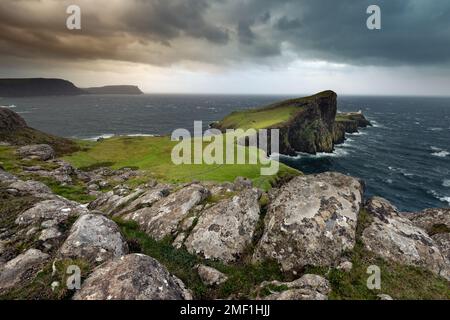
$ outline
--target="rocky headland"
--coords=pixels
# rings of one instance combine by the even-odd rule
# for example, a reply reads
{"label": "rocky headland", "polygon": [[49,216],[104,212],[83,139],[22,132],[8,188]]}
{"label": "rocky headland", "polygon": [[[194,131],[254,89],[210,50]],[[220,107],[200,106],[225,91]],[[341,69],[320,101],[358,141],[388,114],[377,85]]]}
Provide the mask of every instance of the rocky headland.
{"label": "rocky headland", "polygon": [[325,91],[312,96],[284,101],[260,108],[238,112],[234,112],[221,121],[211,124],[211,127],[224,131],[228,129],[280,129],[280,153],[287,155],[295,155],[299,152],[314,154],[320,152],[333,152],[335,145],[345,141],[345,134],[358,132],[358,128],[363,128],[371,125],[361,112],[349,113],[337,113],[337,94],[332,91]]}
{"label": "rocky headland", "polygon": [[82,89],[75,86],[72,82],[62,79],[32,78],[25,78],[23,79],[15,78],[13,79],[0,79],[0,97],[28,97],[51,96],[71,96],[91,94],[131,94],[133,95],[144,94],[137,86],[124,85],[99,87]]}
{"label": "rocky headland", "polygon": [[[229,182],[193,181],[189,183],[175,183],[148,178],[139,168],[113,169],[106,167],[77,168],[60,158],[53,143],[18,145],[6,140],[0,156],[0,299],[75,299],[80,300],[113,299],[266,299],[274,300],[335,299],[450,299],[450,209],[430,209],[420,213],[402,213],[383,198],[365,198],[363,181],[336,172],[291,176],[266,191],[255,187],[250,179],[239,177]],[[314,136],[310,143],[288,145],[332,148],[336,114],[331,107],[334,95],[328,92],[326,96],[316,97],[306,109],[308,116],[317,117],[315,126],[313,119],[301,121],[321,130],[327,137]],[[2,129],[13,134],[27,127],[25,121],[9,110],[0,109]],[[366,287],[367,270],[372,264],[380,267],[382,274],[381,290],[371,290]],[[67,286],[68,276],[67,271],[70,266],[80,267],[82,280],[80,290],[70,290]],[[367,124],[356,114],[348,114],[359,127]],[[285,129],[298,137],[303,131],[295,127]]]}

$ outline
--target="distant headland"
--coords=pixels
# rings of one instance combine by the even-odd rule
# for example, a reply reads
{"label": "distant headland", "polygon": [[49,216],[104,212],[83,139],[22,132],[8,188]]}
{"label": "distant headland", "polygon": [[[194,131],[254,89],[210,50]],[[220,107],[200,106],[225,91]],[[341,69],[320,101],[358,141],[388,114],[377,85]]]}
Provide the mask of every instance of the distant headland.
{"label": "distant headland", "polygon": [[83,89],[76,86],[71,82],[63,79],[31,78],[25,78],[23,79],[16,78],[12,79],[0,79],[0,97],[24,97],[47,96],[70,96],[92,94],[123,94],[138,95],[143,93],[137,86],[127,85],[103,86],[105,87],[87,88]]}

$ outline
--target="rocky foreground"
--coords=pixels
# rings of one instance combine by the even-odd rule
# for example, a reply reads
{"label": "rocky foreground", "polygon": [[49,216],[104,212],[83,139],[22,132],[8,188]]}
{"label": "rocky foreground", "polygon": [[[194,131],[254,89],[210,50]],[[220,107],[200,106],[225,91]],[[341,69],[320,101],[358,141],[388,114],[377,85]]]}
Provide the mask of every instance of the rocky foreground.
{"label": "rocky foreground", "polygon": [[[192,183],[180,185],[169,184],[151,180],[132,188],[126,182],[141,173],[132,169],[112,170],[103,167],[88,171],[80,171],[64,161],[54,159],[55,153],[49,145],[30,145],[17,149],[17,156],[24,161],[39,162],[38,166],[24,166],[19,177],[0,168],[0,297],[7,298],[140,299],[188,299],[199,298],[192,289],[155,258],[141,253],[140,245],[122,233],[121,225],[132,225],[141,233],[156,243],[164,243],[198,258],[202,263],[194,266],[192,270],[207,288],[226,286],[230,275],[213,267],[255,264],[272,261],[285,281],[269,278],[249,289],[251,296],[242,296],[242,292],[230,292],[228,298],[281,299],[327,299],[333,288],[329,275],[330,269],[351,273],[354,267],[348,254],[357,247],[382,260],[423,270],[449,284],[450,276],[450,209],[432,209],[419,213],[401,213],[385,199],[375,198],[364,201],[364,185],[360,180],[334,172],[295,177],[267,193],[253,187],[251,181],[239,177],[234,183]],[[49,177],[66,186],[81,180],[93,201],[83,205],[56,194],[36,177]],[[81,290],[71,291],[66,289],[66,270],[69,265],[78,265],[82,271]],[[329,272],[313,274],[319,268]]]}

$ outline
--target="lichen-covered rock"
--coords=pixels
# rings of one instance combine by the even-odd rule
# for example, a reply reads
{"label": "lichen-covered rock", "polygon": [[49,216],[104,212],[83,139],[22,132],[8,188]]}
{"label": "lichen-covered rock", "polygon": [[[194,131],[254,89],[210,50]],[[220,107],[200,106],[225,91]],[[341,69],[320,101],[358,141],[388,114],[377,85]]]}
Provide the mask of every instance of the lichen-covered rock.
{"label": "lichen-covered rock", "polygon": [[156,202],[169,195],[170,191],[169,187],[165,185],[158,185],[148,188],[139,188],[133,191],[124,192],[120,188],[103,194],[98,198],[89,204],[89,208],[101,211],[109,215],[120,215],[138,210],[144,208],[150,207]]}
{"label": "lichen-covered rock", "polygon": [[8,185],[8,191],[14,192],[18,196],[23,196],[30,195],[39,198],[49,199],[52,198],[57,198],[52,192],[49,187],[42,183],[37,181],[30,180],[26,181],[18,180]]}
{"label": "lichen-covered rock", "polygon": [[131,254],[118,259],[112,260],[96,268],[83,284],[81,290],[74,295],[74,300],[188,300],[192,299],[192,295],[187,290],[181,280],[170,274],[165,267],[153,258],[139,254]]}
{"label": "lichen-covered rock", "polygon": [[204,284],[210,286],[219,285],[227,281],[229,279],[226,275],[219,271],[211,267],[210,267],[203,265],[197,265],[196,269],[200,278]]}
{"label": "lichen-covered rock", "polygon": [[46,200],[36,203],[34,206],[20,214],[16,219],[15,222],[18,225],[29,225],[38,223],[42,222],[46,220],[55,220],[56,225],[65,221],[70,217],[77,217],[81,215],[89,212],[86,207],[75,202],[67,200],[63,198],[59,198],[51,200]]}
{"label": "lichen-covered rock", "polygon": [[9,184],[18,180],[18,178],[11,174],[5,171],[0,168],[0,183],[2,183]]}
{"label": "lichen-covered rock", "polygon": [[240,193],[231,198],[222,200],[217,204],[206,210],[202,213],[196,225],[187,239],[185,245],[188,251],[202,256],[207,259],[217,259],[225,262],[229,262],[237,260],[251,242],[260,216],[260,211],[259,202],[260,192],[255,189],[245,189]]}
{"label": "lichen-covered rock", "polygon": [[450,279],[450,267],[434,241],[428,235],[425,230],[416,226],[408,219],[399,214],[396,208],[385,199],[375,197],[366,202],[366,208],[373,218],[373,222],[363,231],[362,240],[367,250],[372,252],[383,258],[403,264],[425,268],[438,275],[440,275],[447,279]]}
{"label": "lichen-covered rock", "polygon": [[270,291],[270,287],[286,288],[286,290],[279,292],[274,292],[264,298],[267,300],[328,300],[328,295],[331,291],[331,287],[328,280],[320,276],[311,274],[307,274],[292,282],[285,283],[276,281],[262,283],[260,288],[268,287]]}
{"label": "lichen-covered rock", "polygon": [[269,206],[265,220],[265,231],[256,249],[254,260],[275,259],[279,263],[283,271],[295,273],[306,265],[321,266],[328,266],[336,264],[344,251],[353,249],[355,243],[357,219],[362,202],[363,185],[360,181],[354,178],[337,173],[328,172],[322,174],[296,177],[282,187]]}
{"label": "lichen-covered rock", "polygon": [[413,213],[406,213],[402,215],[407,218],[415,225],[420,228],[424,229],[429,235],[433,235],[437,233],[450,233],[450,208],[438,208],[436,209],[427,209],[421,212]]}
{"label": "lichen-covered rock", "polygon": [[48,260],[50,256],[38,250],[34,249],[31,249],[9,261],[4,265],[0,267],[0,292],[10,289],[18,285],[29,281],[33,279],[36,274],[47,260]]}
{"label": "lichen-covered rock", "polygon": [[448,265],[450,269],[450,233],[439,233],[432,236],[431,237],[435,242],[439,249],[441,253],[447,261],[447,265]]}
{"label": "lichen-covered rock", "polygon": [[206,199],[209,195],[209,191],[201,185],[196,184],[192,184],[162,199],[154,204],[150,207],[146,207],[124,216],[124,219],[137,222],[144,231],[155,239],[160,240],[167,236],[171,235],[176,232],[179,224],[194,207]]}
{"label": "lichen-covered rock", "polygon": [[60,249],[58,254],[62,257],[75,259],[79,258],[84,259],[92,263],[99,263],[114,258],[118,258],[128,253],[128,247],[120,232],[119,228],[115,222],[99,214],[87,214],[80,217],[74,224],[71,229],[68,237]]}
{"label": "lichen-covered rock", "polygon": [[45,144],[41,144],[37,145],[30,145],[24,146],[18,149],[17,152],[20,157],[25,158],[36,159],[44,161],[49,160],[54,158],[56,154],[55,153],[54,149],[49,145]]}

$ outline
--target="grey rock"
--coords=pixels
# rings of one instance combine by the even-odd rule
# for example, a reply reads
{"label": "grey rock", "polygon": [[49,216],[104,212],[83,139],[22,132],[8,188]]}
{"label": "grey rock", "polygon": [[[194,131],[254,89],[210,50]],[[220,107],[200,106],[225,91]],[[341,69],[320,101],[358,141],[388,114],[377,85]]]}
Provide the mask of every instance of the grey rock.
{"label": "grey rock", "polygon": [[22,196],[29,195],[40,198],[54,198],[56,197],[52,192],[49,187],[44,184],[40,182],[31,180],[26,181],[19,180],[12,183],[8,186],[9,189],[16,190],[17,194]]}
{"label": "grey rock", "polygon": [[0,268],[0,292],[10,289],[22,283],[32,280],[36,274],[47,260],[49,259],[49,255],[35,249],[31,249],[9,261]]}
{"label": "grey rock", "polygon": [[201,185],[194,184],[180,190],[157,202],[153,206],[144,208],[124,216],[125,219],[135,221],[140,225],[141,229],[154,238],[160,240],[167,236],[175,233],[176,232],[181,221],[186,217],[190,210],[203,201],[209,196],[209,191]]}
{"label": "grey rock", "polygon": [[203,212],[194,228],[185,243],[187,250],[192,253],[198,254],[207,259],[217,259],[226,262],[231,262],[238,259],[251,242],[260,216],[259,199],[260,193],[255,189],[246,189],[237,195],[231,198],[223,200]]}
{"label": "grey rock", "polygon": [[296,177],[282,187],[268,207],[265,223],[265,231],[256,249],[253,260],[275,259],[280,265],[283,271],[295,273],[306,265],[319,266],[331,266],[337,264],[345,250],[351,250],[355,244],[357,219],[362,203],[363,184],[354,178],[337,173],[328,172],[322,174]]}
{"label": "grey rock", "polygon": [[403,216],[407,218],[416,226],[425,230],[429,235],[433,235],[434,229],[437,227],[441,226],[441,227],[445,226],[448,231],[450,231],[450,208],[439,208],[435,209],[428,209],[421,212],[403,214]]}
{"label": "grey rock", "polygon": [[340,264],[339,265],[337,268],[339,270],[341,270],[345,272],[351,272],[351,271],[353,267],[353,263],[349,261],[345,261]]}
{"label": "grey rock", "polygon": [[31,208],[27,210],[22,213],[16,218],[15,223],[19,225],[29,225],[33,224],[40,223],[47,220],[55,220],[59,224],[66,221],[71,217],[77,217],[81,215],[89,212],[84,206],[77,203],[61,198],[51,200],[45,200],[37,203]]}
{"label": "grey rock", "polygon": [[120,232],[119,228],[115,222],[101,215],[95,214],[84,214],[74,224],[71,229],[68,237],[60,249],[59,255],[65,258],[70,258],[74,259],[79,258],[85,259],[92,263],[97,262],[102,262],[114,258],[118,258],[128,253],[128,247]]}
{"label": "grey rock", "polygon": [[0,183],[4,183],[8,184],[18,180],[18,178],[11,174],[1,169],[0,170]]}
{"label": "grey rock", "polygon": [[30,145],[24,146],[18,149],[17,152],[20,157],[25,158],[29,158],[42,160],[44,161],[49,160],[54,158],[56,154],[55,153],[54,149],[49,145],[45,144],[40,144],[38,145]]}
{"label": "grey rock", "polygon": [[381,300],[394,300],[392,297],[386,294],[378,294],[377,297]]}
{"label": "grey rock", "polygon": [[254,187],[253,186],[253,184],[251,180],[243,177],[237,177],[234,182],[234,189],[237,190],[241,190]]}
{"label": "grey rock", "polygon": [[362,240],[367,250],[372,252],[383,258],[403,264],[425,268],[436,274],[450,280],[450,273],[449,266],[433,239],[429,237],[425,230],[414,225],[410,220],[399,214],[396,208],[385,199],[375,197],[366,202],[366,208],[373,217],[373,222],[363,231]]}
{"label": "grey rock", "polygon": [[280,292],[275,292],[264,298],[267,300],[328,300],[328,294],[332,291],[329,282],[324,278],[320,276],[311,274],[307,274],[292,282],[284,283],[276,281],[263,283],[260,287],[264,287],[270,284],[273,286],[282,286],[287,288],[287,290]]}
{"label": "grey rock", "polygon": [[39,237],[39,240],[44,241],[50,240],[52,239],[59,238],[62,234],[57,228],[53,227],[52,228],[44,229],[41,233]]}
{"label": "grey rock", "polygon": [[221,284],[227,281],[229,279],[226,275],[219,271],[211,267],[210,267],[203,265],[198,265],[195,267],[197,271],[200,278],[205,285],[212,286],[216,286]]}
{"label": "grey rock", "polygon": [[447,265],[450,266],[450,233],[441,233],[431,236],[431,238],[432,238],[442,254],[446,260]]}
{"label": "grey rock", "polygon": [[181,280],[171,275],[164,266],[154,259],[145,255],[135,254],[130,254],[119,259],[113,260],[98,267],[88,278],[83,284],[81,290],[74,295],[74,300],[188,300],[192,299],[192,295],[187,290]]}

